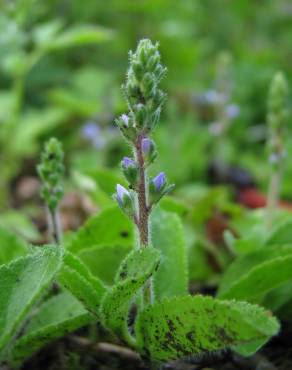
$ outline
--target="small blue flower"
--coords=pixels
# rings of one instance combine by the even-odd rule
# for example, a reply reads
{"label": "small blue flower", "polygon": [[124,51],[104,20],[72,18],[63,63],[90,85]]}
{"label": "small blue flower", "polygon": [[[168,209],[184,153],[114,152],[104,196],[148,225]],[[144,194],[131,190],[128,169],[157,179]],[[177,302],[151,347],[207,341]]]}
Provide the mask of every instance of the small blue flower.
{"label": "small blue flower", "polygon": [[82,136],[86,139],[89,140],[96,149],[100,149],[104,147],[106,143],[106,139],[99,124],[93,121],[89,121],[82,127],[81,132]]}
{"label": "small blue flower", "polygon": [[128,157],[124,157],[122,161],[122,166],[127,169],[128,168],[131,166],[135,166],[136,164],[134,160]]}
{"label": "small blue flower", "polygon": [[117,199],[120,204],[123,204],[123,200],[125,196],[127,197],[131,196],[130,195],[127,189],[122,186],[123,185],[117,184],[116,189]]}
{"label": "small blue flower", "polygon": [[152,146],[153,145],[151,140],[148,138],[144,138],[143,140],[142,138],[142,142],[141,145],[143,153],[148,154]]}
{"label": "small blue flower", "polygon": [[100,127],[93,121],[88,121],[82,128],[81,130],[82,134],[83,137],[87,139],[92,139],[96,137],[100,132]]}
{"label": "small blue flower", "polygon": [[129,118],[126,114],[122,114],[121,117],[122,122],[123,120],[124,125],[128,127],[129,122]]}
{"label": "small blue flower", "polygon": [[166,177],[164,172],[160,172],[152,181],[154,185],[157,192],[159,192],[164,186],[166,182]]}
{"label": "small blue flower", "polygon": [[226,108],[225,112],[226,112],[227,117],[229,117],[231,119],[235,118],[239,115],[240,111],[240,109],[238,105],[234,104],[229,104]]}
{"label": "small blue flower", "polygon": [[122,186],[123,185],[117,184],[117,192],[116,194],[117,200],[120,206],[123,207],[125,199],[124,201],[125,196],[126,197],[129,198],[130,196],[130,194],[127,189]]}

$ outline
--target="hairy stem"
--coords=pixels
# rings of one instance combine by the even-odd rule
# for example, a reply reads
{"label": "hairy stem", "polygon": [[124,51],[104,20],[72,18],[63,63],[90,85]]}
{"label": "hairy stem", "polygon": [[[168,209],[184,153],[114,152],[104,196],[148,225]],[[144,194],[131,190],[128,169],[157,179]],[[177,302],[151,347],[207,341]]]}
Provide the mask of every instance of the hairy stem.
{"label": "hairy stem", "polygon": [[[138,204],[138,217],[137,224],[140,244],[140,248],[145,247],[149,244],[149,218],[150,210],[147,204],[147,191],[146,174],[141,144],[143,139],[143,134],[140,134],[137,138],[135,145],[136,153],[136,158],[138,163],[139,169],[139,178],[137,190]],[[152,299],[151,290],[152,292],[152,279],[150,278],[145,286],[143,290],[142,297],[142,303],[143,305],[151,303]]]}
{"label": "hairy stem", "polygon": [[50,234],[53,242],[58,245],[61,243],[62,236],[61,227],[60,215],[59,214],[58,208],[54,209],[52,209],[48,208],[48,221]]}
{"label": "hairy stem", "polygon": [[146,247],[149,243],[149,212],[147,204],[147,197],[146,178],[146,174],[141,144],[144,135],[138,135],[135,145],[136,152],[136,156],[139,168],[139,179],[137,188],[138,204],[138,217],[137,224],[139,235],[140,243],[140,247]]}

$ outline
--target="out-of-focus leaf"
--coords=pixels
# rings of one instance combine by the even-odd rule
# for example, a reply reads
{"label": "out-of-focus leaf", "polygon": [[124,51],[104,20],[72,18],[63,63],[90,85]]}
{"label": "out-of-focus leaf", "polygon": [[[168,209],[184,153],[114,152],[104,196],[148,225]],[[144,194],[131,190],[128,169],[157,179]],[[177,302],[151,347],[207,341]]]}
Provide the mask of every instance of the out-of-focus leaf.
{"label": "out-of-focus leaf", "polygon": [[26,243],[19,237],[1,226],[0,227],[0,265],[5,264],[9,262],[18,257],[25,256],[28,252],[28,247]]}
{"label": "out-of-focus leaf", "polygon": [[105,209],[100,213],[89,218],[81,228],[77,232],[67,245],[72,253],[78,253],[83,249],[99,245],[123,245],[132,247],[134,242],[134,232],[132,223],[130,221],[119,208],[118,206],[113,206]]}
{"label": "out-of-focus leaf", "polygon": [[223,299],[241,299],[249,301],[257,301],[262,299],[264,294],[292,279],[292,246],[278,246],[268,247],[266,246],[257,251],[238,258],[230,266],[224,275],[219,287],[218,296]]}
{"label": "out-of-focus leaf", "polygon": [[188,276],[187,255],[186,244],[182,224],[178,216],[173,213],[163,211],[158,208],[154,210],[151,218],[152,232],[152,239],[153,247],[161,252],[161,262],[158,269],[153,278],[153,283],[154,295],[157,300],[161,300],[162,298],[186,294],[188,289]]}
{"label": "out-of-focus leaf", "polygon": [[126,256],[129,252],[131,248],[126,245],[114,245],[102,245],[94,246],[89,248],[83,249],[81,251],[78,255],[83,262],[90,270],[92,274],[100,279],[107,284],[112,285],[114,282],[114,277],[122,261]]}
{"label": "out-of-focus leaf", "polygon": [[79,25],[68,29],[64,31],[57,36],[55,38],[48,46],[47,48],[51,50],[62,49],[70,47],[74,47],[79,46],[90,44],[96,44],[107,41],[112,39],[114,34],[111,30],[99,26],[93,25]]}

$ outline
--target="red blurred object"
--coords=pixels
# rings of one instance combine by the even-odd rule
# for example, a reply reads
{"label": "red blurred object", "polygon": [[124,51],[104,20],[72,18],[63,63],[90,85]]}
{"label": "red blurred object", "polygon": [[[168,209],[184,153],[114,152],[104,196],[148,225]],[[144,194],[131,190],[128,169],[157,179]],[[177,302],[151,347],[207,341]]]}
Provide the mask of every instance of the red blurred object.
{"label": "red blurred object", "polygon": [[246,207],[254,209],[258,208],[265,207],[267,202],[265,194],[264,194],[259,191],[254,187],[247,187],[249,188],[244,188],[239,190],[236,197],[237,202],[245,206]]}
{"label": "red blurred object", "polygon": [[[258,190],[254,179],[250,172],[236,166],[227,165],[216,161],[211,163],[208,167],[207,175],[210,184],[216,185],[221,184],[225,184],[232,185],[236,192],[236,201],[241,204],[248,208],[254,209],[259,208],[265,207],[267,203],[267,195],[263,193]],[[285,209],[292,211],[292,203],[285,201],[279,201],[279,207]]]}
{"label": "red blurred object", "polygon": [[[267,203],[267,196],[263,193],[258,190],[254,187],[250,187],[246,188],[240,189],[239,190],[236,197],[237,202],[245,206],[245,207],[253,209],[265,207]],[[292,203],[285,201],[280,201],[279,203],[279,207],[283,209],[292,210]]]}

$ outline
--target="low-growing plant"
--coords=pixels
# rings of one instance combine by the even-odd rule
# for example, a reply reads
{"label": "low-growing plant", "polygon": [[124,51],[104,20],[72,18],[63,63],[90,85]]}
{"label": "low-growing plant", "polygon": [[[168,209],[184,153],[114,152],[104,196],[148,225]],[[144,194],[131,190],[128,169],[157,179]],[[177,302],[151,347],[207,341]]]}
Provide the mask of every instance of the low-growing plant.
{"label": "low-growing plant", "polygon": [[[128,115],[124,114],[116,121],[123,135],[133,149],[134,154],[133,158],[124,158],[122,162],[123,172],[129,183],[128,189],[118,185],[115,197],[119,205],[136,225],[139,236],[139,244],[122,264],[117,276],[117,284],[103,298],[101,309],[102,320],[106,326],[151,360],[158,361],[165,361],[189,355],[196,355],[232,346],[243,345],[238,351],[253,352],[259,345],[261,341],[255,340],[257,344],[246,347],[242,344],[248,339],[242,331],[244,324],[232,329],[228,327],[226,314],[229,310],[228,323],[234,322],[232,316],[243,309],[247,318],[250,314],[261,315],[258,306],[248,306],[242,302],[214,300],[210,297],[197,296],[193,297],[186,295],[186,288],[180,292],[166,297],[156,295],[155,285],[167,285],[168,274],[159,275],[160,270],[159,263],[165,256],[159,245],[153,247],[151,239],[156,239],[151,229],[151,212],[163,196],[172,189],[174,185],[167,185],[164,172],[151,179],[147,178],[146,169],[156,157],[154,142],[149,137],[157,125],[161,109],[165,97],[158,85],[166,70],[161,66],[158,44],[154,45],[148,40],[142,40],[134,54],[130,52],[130,63],[126,83],[123,88],[129,111]],[[134,296],[144,284],[143,296],[138,296],[136,303],[139,309],[135,325],[135,337],[130,333],[127,323],[127,317],[130,304],[130,297]],[[178,253],[173,253],[171,262],[169,251],[167,251],[169,267],[179,261]],[[168,249],[180,249],[179,243],[172,244],[170,239]],[[149,259],[143,269],[139,265],[144,263],[147,255]],[[175,277],[181,279],[184,272]],[[170,267],[168,275],[173,274]],[[152,270],[150,260],[150,255],[152,260]],[[144,275],[142,280],[141,269]]]}
{"label": "low-growing plant", "polygon": [[[243,355],[249,355],[255,352],[279,331],[279,324],[276,318],[260,306],[236,300],[224,300],[202,295],[188,296],[187,254],[184,234],[181,222],[177,214],[165,211],[158,205],[162,198],[173,189],[162,172],[152,178],[148,176],[148,168],[157,156],[155,145],[151,135],[158,123],[162,106],[165,100],[165,94],[160,88],[160,82],[166,71],[161,62],[157,44],[145,39],[139,42],[136,52],[130,54],[130,63],[123,91],[130,111],[117,119],[117,124],[133,152],[132,156],[123,158],[121,166],[129,187],[118,184],[114,195],[119,207],[110,207],[91,219],[72,236],[63,242],[56,221],[56,212],[61,195],[60,179],[63,172],[62,151],[59,143],[54,138],[46,145],[39,171],[42,181],[42,195],[48,208],[54,239],[54,245],[33,248],[32,252],[0,267],[0,289],[3,293],[0,298],[0,357],[2,362],[9,362],[11,366],[18,366],[36,351],[49,342],[88,324],[98,321],[122,341],[155,367],[161,363],[187,356],[200,356],[204,354],[229,348]],[[132,317],[133,324],[129,325],[129,316],[134,305],[137,313]],[[50,288],[54,282],[58,282],[58,291],[55,295]],[[92,258],[99,259],[99,264],[92,264]],[[119,245],[124,249],[118,258]],[[111,270],[106,272],[106,260]],[[136,237],[132,234],[134,225],[136,230]],[[111,265],[111,261],[115,261],[115,269]]]}

